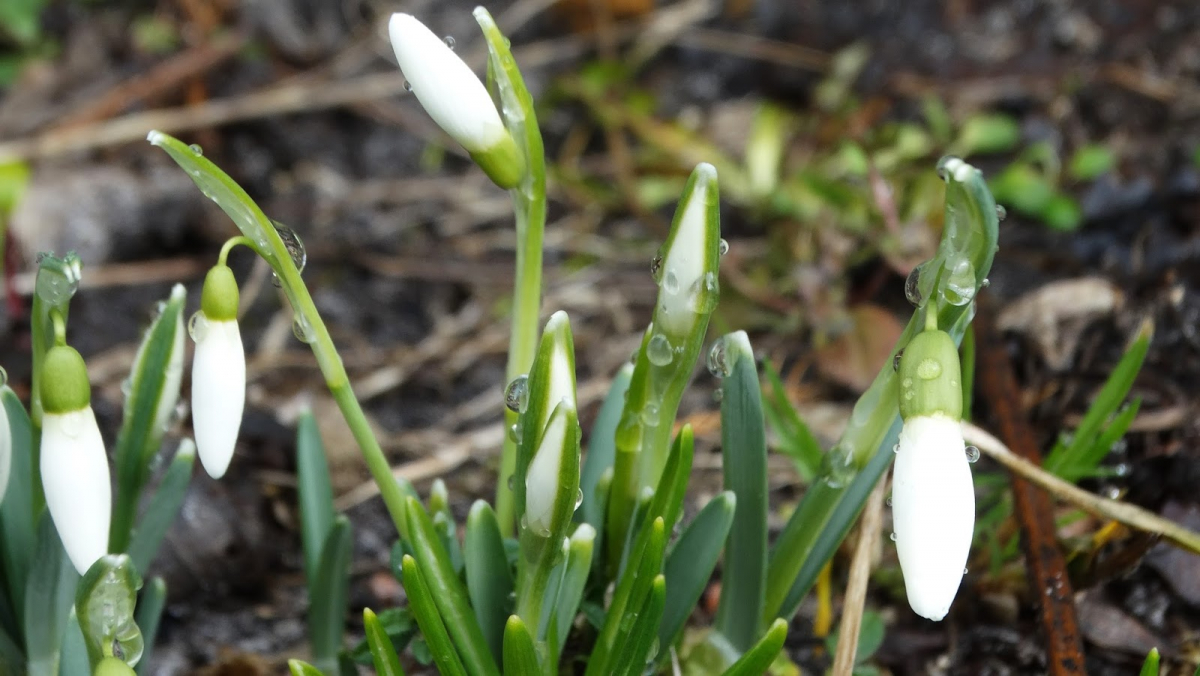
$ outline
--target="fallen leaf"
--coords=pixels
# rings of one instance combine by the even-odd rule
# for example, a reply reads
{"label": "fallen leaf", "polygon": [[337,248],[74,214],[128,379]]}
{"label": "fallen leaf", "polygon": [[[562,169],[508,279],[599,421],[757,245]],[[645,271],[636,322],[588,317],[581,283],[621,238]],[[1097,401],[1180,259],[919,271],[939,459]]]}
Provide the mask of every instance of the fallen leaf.
{"label": "fallen leaf", "polygon": [[855,391],[866,391],[881,368],[891,357],[891,352],[903,329],[901,325],[889,311],[875,305],[865,304],[852,308],[849,313],[847,330],[818,350],[816,364],[819,371],[826,377]]}

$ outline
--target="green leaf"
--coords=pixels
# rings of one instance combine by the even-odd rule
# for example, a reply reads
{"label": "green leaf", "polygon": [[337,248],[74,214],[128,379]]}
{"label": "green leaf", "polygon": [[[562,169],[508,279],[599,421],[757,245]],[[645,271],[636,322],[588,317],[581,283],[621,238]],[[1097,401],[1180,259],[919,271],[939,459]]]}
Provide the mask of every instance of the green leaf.
{"label": "green leaf", "polygon": [[1077,202],[1071,196],[1061,193],[1056,193],[1045,206],[1040,214],[1041,218],[1049,228],[1061,231],[1072,231],[1078,228],[1082,221],[1082,212]]}
{"label": "green leaf", "polygon": [[[7,221],[7,216],[13,212],[25,194],[31,172],[28,164],[21,161],[0,162],[0,221]],[[0,244],[1,252],[4,244]],[[4,232],[1,227],[0,232]]]}
{"label": "green leaf", "polygon": [[1089,144],[1081,147],[1074,153],[1068,165],[1068,174],[1074,179],[1080,181],[1092,180],[1109,171],[1115,164],[1116,158],[1111,150],[1101,144]]}
{"label": "green leaf", "polygon": [[[860,625],[858,643],[856,647],[855,664],[859,665],[869,660],[881,646],[885,637],[886,626],[880,613],[868,610],[863,613]],[[835,653],[840,634],[836,632],[828,637],[825,642],[827,651],[831,654]]]}
{"label": "green leaf", "polygon": [[181,442],[157,489],[151,498],[128,547],[128,552],[140,574],[145,574],[182,506],[192,474],[196,456],[195,443],[190,439],[185,438]]}
{"label": "green leaf", "polygon": [[1041,216],[1055,197],[1056,190],[1052,182],[1027,163],[1018,162],[1009,166],[991,181],[991,189],[995,196],[995,200],[1022,213],[1033,216]]}
{"label": "green leaf", "polygon": [[810,482],[819,470],[823,455],[822,447],[807,425],[799,416],[787,396],[786,388],[779,374],[768,361],[763,361],[763,370],[770,387],[768,392],[765,387],[763,393],[766,397],[764,409],[764,416],[771,430],[779,437],[781,445],[780,450],[792,458],[800,475],[805,482]]}
{"label": "green leaf", "polygon": [[724,393],[721,404],[721,423],[724,487],[735,494],[737,507],[726,545],[720,604],[714,626],[740,651],[747,651],[759,635],[759,619],[763,611],[767,564],[768,532],[767,455],[759,380],[750,343],[744,331],[722,337],[717,349],[724,350],[728,373],[723,382]]}
{"label": "green leaf", "polygon": [[149,477],[150,465],[161,446],[162,438],[179,398],[183,367],[183,353],[185,348],[183,310],[187,293],[182,285],[176,284],[159,314],[146,332],[137,352],[129,379],[129,388],[124,407],[124,415],[114,454],[117,478],[117,489],[109,536],[109,550],[122,553],[127,550],[131,539],[139,500],[144,485]]}
{"label": "green leaf", "polygon": [[620,635],[628,633],[630,625],[636,621],[637,610],[642,608],[654,582],[662,569],[666,543],[665,519],[660,516],[644,524],[626,571],[619,579],[600,634],[588,662],[586,676],[597,676],[613,674],[620,651],[625,647],[620,641]]}
{"label": "green leaf", "polygon": [[61,642],[70,613],[79,576],[67,557],[58,534],[48,513],[43,513],[39,521],[36,544],[25,591],[24,620],[29,676],[57,676]]}
{"label": "green leaf", "polygon": [[604,521],[604,500],[598,489],[602,475],[613,466],[616,452],[615,436],[633,371],[633,365],[626,363],[619,369],[591,428],[587,451],[582,468],[580,485],[583,492],[583,501],[579,514],[585,523],[589,524],[597,531],[597,540],[602,540]]}
{"label": "green leaf", "polygon": [[315,586],[322,550],[335,518],[333,495],[325,449],[316,420],[311,411],[304,411],[298,420],[296,443],[297,447],[296,465],[301,534],[304,553],[304,567],[310,598],[316,598]]}
{"label": "green leaf", "polygon": [[150,657],[157,638],[158,631],[165,606],[167,589],[165,581],[160,577],[154,577],[145,585],[135,612],[135,617],[137,625],[142,631],[144,645],[143,655],[136,668],[136,672],[140,675],[149,671]]}
{"label": "green leaf", "polygon": [[21,612],[25,606],[26,581],[29,576],[37,536],[33,485],[35,481],[41,484],[34,465],[35,457],[30,420],[16,394],[8,386],[0,386],[0,401],[7,416],[12,444],[10,473],[8,487],[0,507],[0,535],[3,545],[0,549],[4,573],[4,581],[8,597],[14,611]]}
{"label": "green leaf", "polygon": [[974,391],[975,367],[976,363],[975,356],[975,335],[972,327],[968,327],[963,337],[960,349],[960,357],[962,388],[962,402],[963,420],[970,421],[971,417]]}
{"label": "green leaf", "polygon": [[61,655],[61,660],[58,673],[62,676],[93,674],[93,670],[90,664],[87,646],[76,614],[72,609],[63,639]]}
{"label": "green leaf", "polygon": [[722,551],[735,515],[736,497],[732,491],[725,491],[711,500],[685,528],[667,556],[664,571],[667,583],[664,611],[658,632],[661,654],[665,657],[669,647],[674,645],[707,586]]}
{"label": "green leaf", "polygon": [[291,659],[287,661],[289,669],[292,676],[325,676],[325,674],[311,664],[295,659]]}
{"label": "green leaf", "polygon": [[[399,653],[404,651],[415,638],[419,638],[417,625],[410,608],[405,606],[387,609],[378,614],[376,619],[395,650]],[[370,665],[374,662],[368,641],[364,638],[350,652],[350,656],[356,664]],[[402,555],[396,562],[397,578],[402,582],[401,561]],[[416,657],[417,650],[414,645],[413,653]],[[422,662],[427,664],[428,660]]]}
{"label": "green leaf", "polygon": [[776,619],[771,625],[763,637],[736,662],[724,672],[722,676],[757,676],[767,673],[768,669],[781,652],[787,633],[788,623],[782,619]]}
{"label": "green leaf", "polygon": [[646,600],[632,621],[623,622],[630,628],[619,633],[617,645],[621,646],[613,673],[628,676],[639,676],[646,670],[646,666],[655,656],[650,654],[657,637],[657,630],[663,613],[666,591],[666,580],[661,573],[653,578]]}
{"label": "green leaf", "polygon": [[76,594],[75,609],[86,645],[89,660],[93,668],[118,644],[121,651],[120,655],[127,664],[136,665],[144,652],[144,638],[134,618],[137,594],[142,582],[129,556],[124,554],[108,554],[97,560],[88,570],[79,582]]}
{"label": "green leaf", "polygon": [[1015,148],[1021,137],[1020,128],[1016,120],[1005,114],[982,114],[970,118],[964,123],[954,148],[955,153],[967,156],[978,154],[991,154],[1007,152]]}
{"label": "green leaf", "polygon": [[380,621],[374,612],[369,609],[364,609],[364,627],[373,663],[378,676],[404,676],[404,671],[401,666],[396,649]]}
{"label": "green leaf", "polygon": [[429,516],[417,500],[410,497],[407,501],[406,513],[412,548],[420,567],[422,576],[432,591],[432,599],[466,668],[473,674],[499,675],[498,668],[468,601],[467,590],[457,575],[446,551]]}
{"label": "green leaf", "polygon": [[505,626],[512,609],[510,596],[513,592],[514,584],[495,513],[487,502],[480,500],[473,504],[466,521],[464,556],[467,588],[476,619],[495,659],[499,662],[503,657],[503,649]]}
{"label": "green leaf", "polygon": [[310,582],[313,594],[310,600],[309,629],[312,652],[315,663],[324,671],[331,673],[337,670],[337,656],[342,647],[348,603],[349,568],[351,561],[353,540],[351,524],[345,516],[337,515],[323,543],[316,574]]}
{"label": "green leaf", "polygon": [[539,663],[533,637],[525,623],[517,615],[511,615],[506,622],[503,638],[503,668],[505,674],[525,674],[534,675],[543,671]]}
{"label": "green leaf", "polygon": [[20,647],[11,635],[4,629],[0,627],[0,673],[13,676],[25,676],[25,657]]}
{"label": "green leaf", "polygon": [[582,599],[593,559],[595,540],[595,530],[588,524],[581,524],[571,536],[567,550],[567,558],[553,611],[550,617],[553,625],[553,635],[557,638],[552,643],[552,655],[558,655],[574,621]]}
{"label": "green leaf", "polygon": [[1158,676],[1159,672],[1160,656],[1157,648],[1152,648],[1147,655],[1139,672],[1139,676]]}
{"label": "green leaf", "polygon": [[[1075,481],[1093,473],[1106,456],[1113,443],[1124,433],[1136,412],[1135,406],[1132,415],[1127,408],[1124,413],[1117,414],[1129,394],[1145,360],[1153,333],[1153,325],[1148,322],[1142,325],[1123,355],[1095,397],[1073,435],[1069,444],[1056,446],[1045,460],[1043,466],[1049,471],[1071,481]],[[1108,428],[1121,432],[1115,439],[1105,432],[1105,423],[1111,419]]]}
{"label": "green leaf", "polygon": [[[440,673],[444,676],[464,676],[468,673],[464,665],[459,652],[451,640],[435,599],[426,583],[418,563],[412,556],[405,555],[402,560],[403,585],[409,600],[409,605]],[[410,503],[409,514],[423,510]]]}

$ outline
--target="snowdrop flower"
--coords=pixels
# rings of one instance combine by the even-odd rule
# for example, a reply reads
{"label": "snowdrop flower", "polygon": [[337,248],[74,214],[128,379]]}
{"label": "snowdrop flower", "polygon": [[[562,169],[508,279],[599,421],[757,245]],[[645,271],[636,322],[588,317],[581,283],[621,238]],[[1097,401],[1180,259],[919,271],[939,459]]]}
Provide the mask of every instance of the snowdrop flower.
{"label": "snowdrop flower", "polygon": [[664,245],[661,259],[656,259],[655,274],[660,286],[659,307],[655,317],[656,326],[673,335],[680,336],[689,332],[698,313],[709,313],[715,307],[719,290],[717,272],[720,240],[719,225],[717,172],[711,164],[701,163],[694,170],[681,198],[670,233]]}
{"label": "snowdrop flower", "polygon": [[231,269],[223,264],[217,264],[207,274],[202,293],[201,310],[194,315],[189,325],[191,335],[196,344],[192,377],[192,417],[197,450],[204,468],[213,478],[218,479],[224,475],[231,461],[242,419],[246,388],[244,352],[237,321],[239,291]]}
{"label": "snowdrop flower", "polygon": [[44,411],[40,447],[40,468],[47,507],[70,560],[80,574],[85,573],[95,561],[107,553],[111,513],[110,474],[105,447],[90,402],[90,386],[84,361],[77,351],[68,346],[58,345],[47,351],[42,370],[41,399]]}
{"label": "snowdrop flower", "polygon": [[437,124],[463,147],[496,184],[506,189],[515,187],[524,173],[524,160],[515,142],[502,121],[494,103],[485,86],[458,55],[422,23],[408,13],[394,13],[389,22],[390,39],[399,65],[411,91]]}
{"label": "snowdrop flower", "polygon": [[567,526],[575,510],[579,479],[577,423],[575,405],[570,399],[563,398],[554,411],[538,445],[526,474],[526,499],[525,524],[533,533],[542,537],[548,537]]}
{"label": "snowdrop flower", "polygon": [[947,333],[933,329],[918,334],[905,349],[900,364],[900,409],[904,422],[899,441],[894,469],[892,503],[896,546],[910,606],[919,615],[937,622],[945,617],[963,578],[973,533],[975,513],[974,490],[961,429],[962,400],[960,367],[956,345]]}

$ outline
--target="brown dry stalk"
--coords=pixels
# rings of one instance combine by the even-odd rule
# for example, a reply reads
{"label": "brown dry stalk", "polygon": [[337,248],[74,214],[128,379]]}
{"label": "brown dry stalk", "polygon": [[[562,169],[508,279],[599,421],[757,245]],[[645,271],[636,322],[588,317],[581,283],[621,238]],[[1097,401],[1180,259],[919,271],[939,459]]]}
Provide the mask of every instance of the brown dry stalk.
{"label": "brown dry stalk", "polygon": [[882,521],[882,509],[887,481],[886,475],[881,477],[869,496],[860,521],[858,540],[845,593],[834,662],[831,672],[833,676],[851,676],[854,667],[873,554],[878,545]]}

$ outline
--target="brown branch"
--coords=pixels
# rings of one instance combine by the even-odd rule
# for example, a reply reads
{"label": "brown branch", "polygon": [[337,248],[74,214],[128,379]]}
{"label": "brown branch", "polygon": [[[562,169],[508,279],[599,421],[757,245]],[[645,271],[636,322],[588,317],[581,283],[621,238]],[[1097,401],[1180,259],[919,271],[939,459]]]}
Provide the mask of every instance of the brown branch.
{"label": "brown branch", "polygon": [[[1048,673],[1054,676],[1082,675],[1086,672],[1071,583],[1067,574],[1064,557],[1059,548],[1050,495],[1014,473],[1011,477],[1016,517],[1020,524],[1030,586],[1040,606],[1042,627],[1046,637]],[[1003,343],[989,320],[989,313],[986,308],[976,317],[975,326],[978,337],[978,385],[1003,439],[1017,455],[1036,465],[1041,466],[1041,457],[1033,431],[1018,407],[1020,395]]]}

